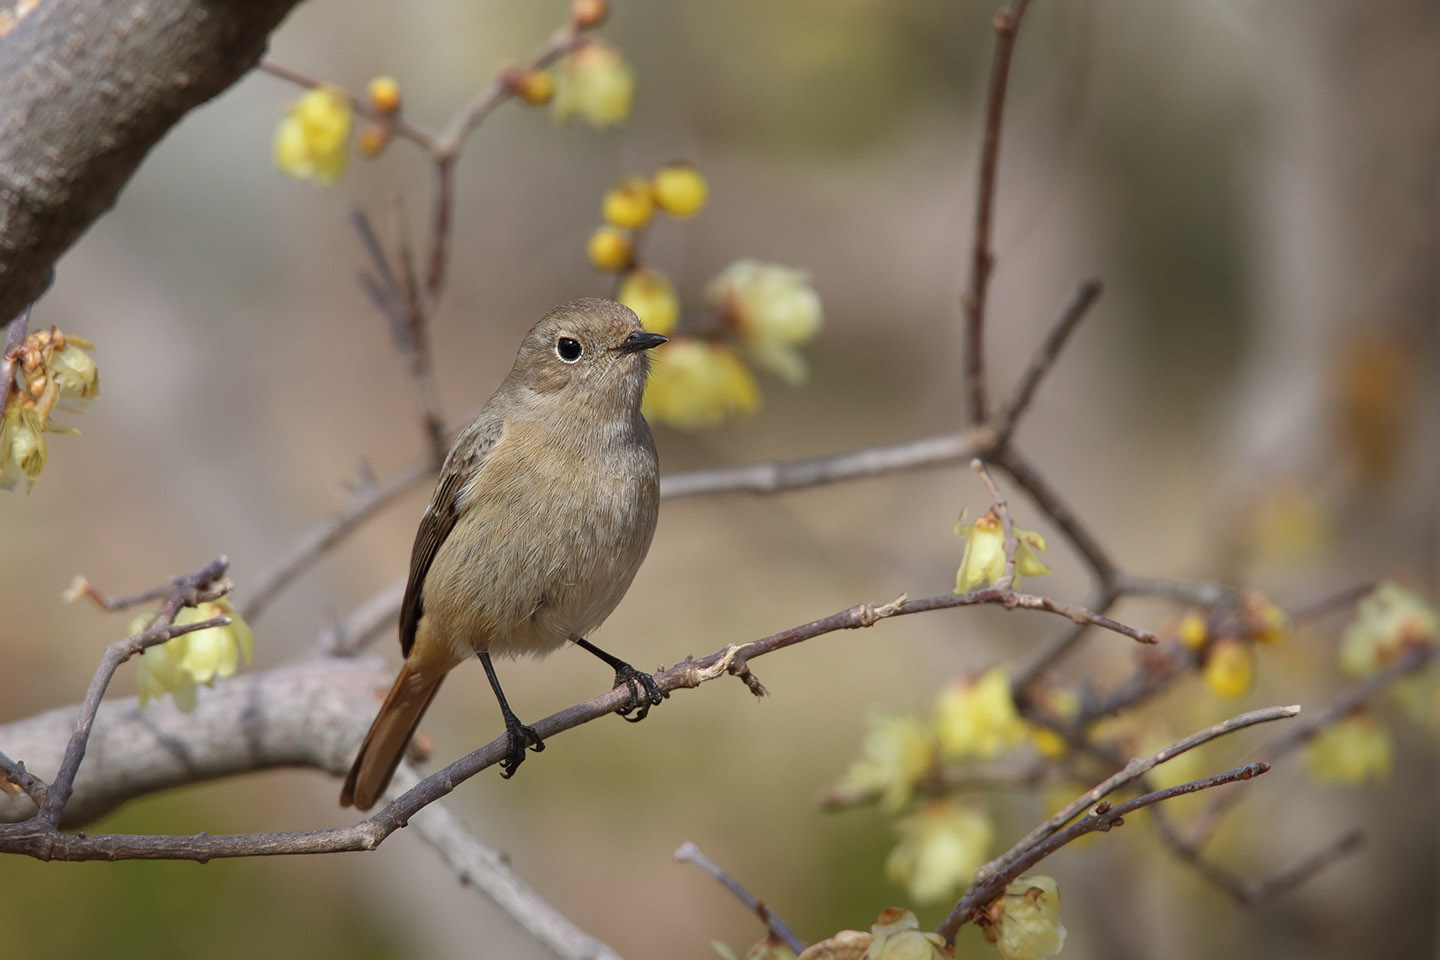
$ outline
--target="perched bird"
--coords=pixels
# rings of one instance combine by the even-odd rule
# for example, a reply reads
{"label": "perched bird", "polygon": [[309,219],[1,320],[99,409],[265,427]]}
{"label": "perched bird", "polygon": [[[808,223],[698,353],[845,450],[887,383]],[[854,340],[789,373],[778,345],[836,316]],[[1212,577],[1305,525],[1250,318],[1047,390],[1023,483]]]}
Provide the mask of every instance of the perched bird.
{"label": "perched bird", "polygon": [[509,740],[502,776],[511,777],[524,759],[527,746],[539,751],[545,746],[533,728],[522,724],[506,702],[491,655],[547,654],[570,640],[614,668],[616,683],[629,685],[632,702],[621,714],[639,721],[662,697],[654,679],[584,639],[613,611],[628,588],[648,550],[658,517],[658,470],[653,438],[639,410],[649,368],[648,351],[668,338],[644,331],[631,309],[606,299],[581,299],[559,305],[531,329],[520,346],[513,368],[474,420],[460,434],[443,465],[437,487],[417,530],[398,627],[405,663],[362,744],[340,795],[341,805],[369,809],[385,790],[415,729],[448,671],[475,654],[481,661],[500,706]]}

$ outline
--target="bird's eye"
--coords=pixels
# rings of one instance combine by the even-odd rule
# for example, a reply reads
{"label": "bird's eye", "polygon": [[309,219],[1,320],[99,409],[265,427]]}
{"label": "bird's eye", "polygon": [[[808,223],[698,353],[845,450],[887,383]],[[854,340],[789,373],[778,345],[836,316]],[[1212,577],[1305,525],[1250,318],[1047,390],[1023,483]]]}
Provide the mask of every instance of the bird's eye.
{"label": "bird's eye", "polygon": [[576,340],[569,337],[562,337],[557,340],[555,349],[558,357],[564,362],[573,363],[579,359],[582,352],[582,345]]}

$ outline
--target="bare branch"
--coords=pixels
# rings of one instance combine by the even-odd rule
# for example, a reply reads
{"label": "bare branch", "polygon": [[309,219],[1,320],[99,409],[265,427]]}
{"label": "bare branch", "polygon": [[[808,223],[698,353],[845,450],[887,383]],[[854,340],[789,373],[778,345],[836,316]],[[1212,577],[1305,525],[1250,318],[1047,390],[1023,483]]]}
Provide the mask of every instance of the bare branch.
{"label": "bare branch", "polygon": [[803,951],[805,943],[793,933],[783,921],[775,915],[757,898],[701,851],[696,844],[687,841],[672,854],[677,861],[694,864],[720,883],[738,900],[765,924],[771,938],[776,942],[784,943],[797,954]]}
{"label": "bare branch", "polygon": [[268,37],[296,0],[255,0],[245,3],[214,3],[207,0],[135,0],[121,5],[101,0],[38,4],[0,42],[0,130],[25,132],[0,138],[0,165],[5,186],[0,192],[0,316],[11,318],[43,291],[56,260],[115,200],[147,153],[187,112],[229,87],[259,61]]}
{"label": "bare branch", "polygon": [[59,824],[71,794],[77,772],[82,761],[100,703],[114,673],[122,663],[143,650],[182,634],[229,623],[229,618],[221,617],[182,626],[173,624],[174,617],[182,607],[193,603],[198,592],[223,576],[229,560],[223,555],[194,573],[174,580],[169,598],[157,614],[153,625],[145,631],[108,646],[87,692],[59,770],[47,792],[38,818],[52,829]]}
{"label": "bare branch", "polygon": [[1084,559],[1099,582],[1102,594],[1110,594],[1121,572],[1101,545],[1033,465],[1012,445],[994,453],[990,460],[1005,470],[1026,493],[1032,501],[1061,531]]}
{"label": "bare branch", "polygon": [[1053,325],[1039,349],[1033,354],[1012,395],[1000,412],[994,423],[997,447],[1006,445],[1027,410],[1042,380],[1054,364],[1069,337],[1101,294],[1103,288],[1100,280],[1092,278],[1084,281],[1078,286],[1070,302]]}
{"label": "bare branch", "polygon": [[988,286],[994,260],[991,244],[993,212],[996,190],[1000,137],[1012,57],[1018,29],[1030,0],[1010,0],[1009,6],[996,14],[993,21],[996,37],[978,174],[976,208],[969,283],[961,301],[965,316],[966,362],[964,377],[968,422],[977,426],[987,422],[984,346],[984,327]]}
{"label": "bare branch", "polygon": [[27,770],[24,763],[13,760],[4,753],[0,753],[0,774],[4,775],[0,782],[0,790],[9,795],[14,796],[7,784],[17,788],[34,803],[37,809],[42,805],[48,788],[46,784]]}

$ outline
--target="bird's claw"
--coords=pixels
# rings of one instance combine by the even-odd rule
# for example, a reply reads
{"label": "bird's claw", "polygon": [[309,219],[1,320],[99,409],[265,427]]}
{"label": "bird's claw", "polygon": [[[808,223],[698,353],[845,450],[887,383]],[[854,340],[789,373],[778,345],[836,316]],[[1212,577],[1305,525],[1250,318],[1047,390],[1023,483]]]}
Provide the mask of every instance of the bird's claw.
{"label": "bird's claw", "polygon": [[533,727],[520,723],[516,717],[507,718],[506,728],[508,742],[506,755],[500,762],[503,780],[511,778],[525,759],[527,746],[535,752],[542,752],[545,748],[545,744]]}
{"label": "bird's claw", "polygon": [[652,706],[660,705],[664,696],[652,675],[636,669],[628,664],[623,664],[615,670],[615,688],[625,684],[630,694],[630,703],[624,707],[616,710],[616,713],[629,722],[638,722],[644,720]]}

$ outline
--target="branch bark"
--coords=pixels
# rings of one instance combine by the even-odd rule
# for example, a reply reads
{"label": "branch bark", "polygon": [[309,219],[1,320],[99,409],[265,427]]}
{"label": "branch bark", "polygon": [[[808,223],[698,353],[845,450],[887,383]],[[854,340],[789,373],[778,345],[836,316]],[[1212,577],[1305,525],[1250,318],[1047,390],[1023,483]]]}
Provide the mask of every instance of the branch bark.
{"label": "branch bark", "polygon": [[46,288],[52,265],[112,203],[150,149],[190,110],[225,90],[258,63],[269,35],[297,0],[142,0],[121,4],[98,0],[67,0],[40,4],[0,41],[0,316],[14,316]]}

